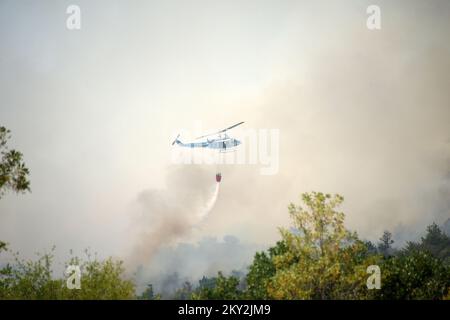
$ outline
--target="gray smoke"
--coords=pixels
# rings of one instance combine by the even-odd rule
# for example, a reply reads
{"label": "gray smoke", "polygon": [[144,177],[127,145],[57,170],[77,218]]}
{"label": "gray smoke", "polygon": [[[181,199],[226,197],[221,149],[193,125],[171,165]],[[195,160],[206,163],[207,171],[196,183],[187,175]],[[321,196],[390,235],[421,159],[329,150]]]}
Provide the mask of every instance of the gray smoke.
{"label": "gray smoke", "polygon": [[175,166],[168,169],[165,188],[145,190],[138,195],[139,212],[135,218],[133,231],[138,235],[130,257],[127,262],[133,266],[150,262],[156,251],[163,245],[173,245],[176,241],[189,234],[192,229],[201,223],[207,216],[208,212],[212,210],[214,204],[212,200],[216,201],[218,194],[214,173],[207,169],[197,166]]}
{"label": "gray smoke", "polygon": [[155,254],[151,262],[147,265],[140,267],[136,275],[136,280],[138,284],[138,291],[143,290],[150,282],[156,292],[162,294],[164,298],[170,298],[177,288],[181,288],[184,282],[189,281],[194,287],[198,285],[198,280],[205,276],[209,277],[216,276],[218,271],[222,271],[226,274],[230,274],[234,271],[247,272],[247,267],[251,262],[256,251],[265,249],[265,246],[241,243],[237,237],[227,235],[221,241],[214,237],[206,237],[193,244],[189,243],[181,243],[176,246],[162,246]]}
{"label": "gray smoke", "polygon": [[[319,48],[302,43],[296,44],[300,59],[304,59],[305,70],[296,70],[298,78],[275,83],[260,96],[239,106],[241,116],[250,120],[245,124],[254,128],[280,128],[280,172],[276,176],[262,177],[246,168],[233,169],[234,188],[245,185],[233,199],[240,204],[233,208],[246,207],[240,215],[241,219],[254,219],[254,228],[259,229],[261,234],[276,236],[276,226],[287,223],[286,205],[291,201],[297,201],[298,194],[314,190],[342,194],[345,198],[344,210],[348,227],[373,240],[378,238],[385,229],[398,233],[397,244],[417,237],[432,221],[441,224],[450,216],[450,90],[450,47],[444,39],[448,36],[450,21],[443,12],[449,13],[450,4],[439,3],[435,5],[420,5],[420,23],[412,18],[417,7],[405,7],[393,18],[386,3],[383,29],[377,33],[355,27],[356,15],[349,14],[349,22],[336,30],[321,19],[324,28],[317,31],[315,38],[334,38]],[[264,227],[256,222],[262,214],[265,221]],[[222,189],[222,197],[233,196]],[[438,6],[442,11],[439,15],[434,11]],[[226,210],[219,205],[216,211]]]}

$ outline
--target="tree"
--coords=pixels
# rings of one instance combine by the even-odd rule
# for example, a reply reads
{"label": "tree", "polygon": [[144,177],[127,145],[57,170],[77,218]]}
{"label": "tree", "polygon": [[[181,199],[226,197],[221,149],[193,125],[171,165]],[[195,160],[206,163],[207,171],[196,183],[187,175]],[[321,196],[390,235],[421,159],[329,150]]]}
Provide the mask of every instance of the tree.
{"label": "tree", "polygon": [[374,298],[379,299],[398,299],[402,300],[417,299],[441,299],[450,294],[449,290],[450,286],[450,268],[446,267],[442,260],[433,256],[430,252],[417,250],[409,251],[408,255],[404,254],[394,257],[389,257],[385,259],[381,266],[382,271],[381,280],[381,290],[374,290]]}
{"label": "tree", "polygon": [[87,261],[82,261],[78,258],[72,258],[66,265],[73,264],[81,266],[81,289],[68,290],[65,277],[59,278],[55,277],[52,270],[53,258],[53,253],[47,253],[39,256],[37,260],[22,260],[15,254],[15,262],[0,270],[0,299],[22,299],[26,300],[45,299],[84,299],[89,300],[96,299],[132,299],[135,297],[134,290],[134,285],[132,281],[124,277],[124,269],[121,261],[115,261],[111,258],[101,261],[94,259]]}
{"label": "tree", "polygon": [[190,300],[192,296],[193,291],[193,287],[191,283],[189,281],[185,281],[182,287],[176,290],[176,291],[173,298],[176,300]]}
{"label": "tree", "polygon": [[52,272],[51,267],[54,256],[50,253],[46,253],[38,256],[38,260],[31,261],[20,260],[16,253],[14,256],[15,262],[13,265],[9,264],[1,270],[0,285],[0,299],[26,299],[30,300],[43,299],[57,299],[61,290],[62,284],[62,280],[56,280],[52,279]]}
{"label": "tree", "polygon": [[378,252],[378,250],[376,246],[370,241],[363,241],[365,246],[366,246],[367,250],[367,253],[370,254],[377,254]]}
{"label": "tree", "polygon": [[199,281],[199,285],[198,289],[202,290],[203,289],[212,289],[215,287],[217,280],[218,279],[214,277],[208,278],[210,277],[203,276]]}
{"label": "tree", "polygon": [[[96,259],[80,263],[78,259],[74,263],[80,265],[82,273],[81,280],[81,290],[70,290],[64,285],[60,299],[102,300],[135,299],[135,287],[133,282],[124,276],[125,272],[123,265],[123,261],[107,258],[106,260],[100,261]],[[74,264],[73,260],[70,264]]]}
{"label": "tree", "polygon": [[152,284],[148,284],[147,287],[139,297],[139,299],[144,300],[153,300],[154,296],[153,286]]}
{"label": "tree", "polygon": [[393,254],[392,243],[393,245],[394,241],[392,238],[392,233],[388,231],[384,231],[382,237],[379,239],[380,241],[378,245],[378,248],[379,252],[385,256],[388,256]]}
{"label": "tree", "polygon": [[344,229],[344,213],[336,211],[337,207],[343,202],[343,197],[339,195],[332,196],[318,192],[304,193],[302,197],[305,207],[289,204],[289,211],[293,225],[293,230],[280,229],[283,240],[286,244],[287,248],[286,252],[273,258],[276,270],[275,274],[268,284],[269,297],[277,299],[354,299],[365,298],[367,294],[366,282],[367,278],[366,269],[368,265],[375,264],[380,257],[367,254],[367,249],[363,242],[359,241],[356,234]]}
{"label": "tree", "polygon": [[4,127],[0,127],[0,198],[9,190],[17,193],[22,192],[30,191],[30,183],[28,179],[29,174],[29,170],[23,161],[23,156],[21,152],[14,150],[8,150],[7,143],[10,138],[10,131]]}
{"label": "tree", "polygon": [[192,295],[192,299],[197,300],[229,300],[240,299],[242,296],[242,292],[238,290],[239,283],[239,279],[233,276],[225,277],[222,272],[218,272],[218,276],[214,278],[209,278],[203,277],[199,282],[199,286]]}
{"label": "tree", "polygon": [[445,234],[436,223],[434,223],[427,227],[427,234],[421,238],[420,248],[423,250],[429,251],[433,256],[445,260],[448,264],[450,261],[450,237]]}
{"label": "tree", "polygon": [[152,284],[148,284],[146,289],[143,292],[138,298],[141,300],[153,300],[158,297],[156,296],[155,296]]}
{"label": "tree", "polygon": [[448,265],[450,265],[450,237],[445,234],[439,227],[437,224],[433,223],[433,224],[427,227],[427,232],[425,236],[421,238],[419,242],[409,241],[404,249],[399,253],[402,255],[408,255],[417,251],[426,251],[435,257],[441,259]]}
{"label": "tree", "polygon": [[273,260],[275,256],[286,253],[287,247],[283,241],[278,241],[275,246],[268,249],[267,253],[263,251],[255,254],[252,264],[249,267],[249,271],[246,277],[247,287],[246,294],[248,299],[269,299],[269,295],[267,290],[269,283],[276,272],[276,268]]}
{"label": "tree", "polygon": [[[15,150],[8,150],[7,143],[10,138],[10,131],[4,127],[0,125],[0,199],[8,189],[17,193],[21,192],[30,191],[30,183],[28,179],[29,170],[25,165],[22,159],[22,154]],[[9,276],[12,270],[7,266],[0,269],[0,289],[3,289],[4,284],[3,279]],[[0,253],[7,250],[7,243],[0,241]],[[2,294],[0,291],[0,297]]]}

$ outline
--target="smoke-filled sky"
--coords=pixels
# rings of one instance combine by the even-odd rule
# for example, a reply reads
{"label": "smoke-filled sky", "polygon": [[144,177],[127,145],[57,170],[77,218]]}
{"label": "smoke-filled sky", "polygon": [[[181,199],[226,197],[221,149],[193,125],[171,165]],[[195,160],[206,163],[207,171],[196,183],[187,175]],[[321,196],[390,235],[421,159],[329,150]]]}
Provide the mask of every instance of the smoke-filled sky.
{"label": "smoke-filled sky", "polygon": [[[145,265],[161,245],[234,235],[245,245],[266,246],[279,239],[277,227],[289,225],[287,204],[297,200],[300,193],[314,190],[344,195],[347,226],[365,238],[376,240],[385,228],[393,231],[400,241],[415,238],[431,222],[443,223],[450,215],[450,1],[440,1],[210,1],[0,1],[0,124],[12,130],[11,146],[21,151],[30,170],[32,193],[24,195],[8,195],[0,200],[0,238],[9,242],[12,248],[28,255],[55,245],[62,256],[70,249],[80,250],[89,247],[103,256],[112,254]],[[206,131],[223,128],[244,120],[243,129],[279,129],[279,171],[273,175],[261,175],[261,165],[225,165],[220,168],[223,178],[217,200],[206,218],[199,221],[191,220],[207,203],[215,184],[216,165],[176,165],[171,162],[172,139],[178,130],[194,130],[199,122]],[[381,30],[368,30],[366,9],[372,3],[381,7]],[[67,8],[72,3],[81,8],[81,30],[66,29]]]}

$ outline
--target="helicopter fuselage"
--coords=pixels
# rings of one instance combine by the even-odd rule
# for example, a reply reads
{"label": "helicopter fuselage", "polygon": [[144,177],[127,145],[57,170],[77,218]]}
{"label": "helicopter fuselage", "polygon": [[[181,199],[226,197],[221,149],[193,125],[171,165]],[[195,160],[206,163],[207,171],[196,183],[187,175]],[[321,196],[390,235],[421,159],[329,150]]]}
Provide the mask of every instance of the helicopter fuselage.
{"label": "helicopter fuselage", "polygon": [[197,142],[185,143],[182,142],[177,139],[175,142],[180,146],[182,147],[193,148],[206,148],[224,150],[233,148],[241,144],[242,143],[238,140],[233,138],[227,138],[223,139],[214,139],[201,142]]}
{"label": "helicopter fuselage", "polygon": [[178,135],[172,143],[172,145],[177,144],[178,146],[190,148],[204,148],[217,149],[221,151],[225,151],[228,149],[232,149],[242,143],[239,140],[229,137],[226,132],[229,130],[234,128],[244,123],[245,122],[240,122],[236,124],[227,128],[211,134],[204,135],[195,139],[201,139],[206,137],[215,136],[212,140],[208,139],[206,141],[186,143],[181,142],[178,138],[179,138],[180,134]]}

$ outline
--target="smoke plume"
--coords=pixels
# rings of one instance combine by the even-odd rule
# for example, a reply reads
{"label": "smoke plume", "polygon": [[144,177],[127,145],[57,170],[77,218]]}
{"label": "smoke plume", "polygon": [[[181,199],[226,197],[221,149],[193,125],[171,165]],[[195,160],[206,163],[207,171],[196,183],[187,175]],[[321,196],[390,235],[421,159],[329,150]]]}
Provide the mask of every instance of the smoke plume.
{"label": "smoke plume", "polygon": [[213,172],[199,166],[186,166],[182,167],[169,167],[166,182],[166,188],[146,190],[140,193],[137,200],[139,207],[139,214],[134,223],[134,228],[138,235],[129,262],[133,266],[150,261],[155,252],[163,245],[170,245],[189,233],[195,227],[205,220],[212,210],[217,200],[219,192],[219,184],[215,181]]}

